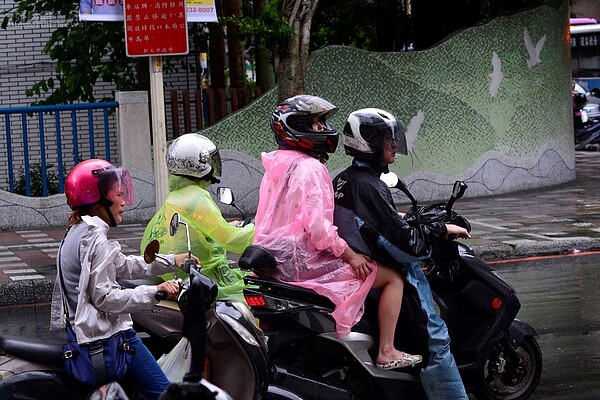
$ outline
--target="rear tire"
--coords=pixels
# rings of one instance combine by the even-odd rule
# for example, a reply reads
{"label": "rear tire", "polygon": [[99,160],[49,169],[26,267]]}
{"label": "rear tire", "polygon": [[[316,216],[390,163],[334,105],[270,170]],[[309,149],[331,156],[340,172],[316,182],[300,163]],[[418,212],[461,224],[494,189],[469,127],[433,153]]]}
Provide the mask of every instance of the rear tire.
{"label": "rear tire", "polygon": [[512,366],[507,363],[505,357],[506,352],[502,344],[493,350],[485,363],[480,376],[480,381],[474,392],[475,396],[479,400],[524,400],[530,397],[537,387],[541,377],[543,363],[541,350],[537,341],[533,336],[526,336],[516,350],[519,357],[519,361],[517,365]]}

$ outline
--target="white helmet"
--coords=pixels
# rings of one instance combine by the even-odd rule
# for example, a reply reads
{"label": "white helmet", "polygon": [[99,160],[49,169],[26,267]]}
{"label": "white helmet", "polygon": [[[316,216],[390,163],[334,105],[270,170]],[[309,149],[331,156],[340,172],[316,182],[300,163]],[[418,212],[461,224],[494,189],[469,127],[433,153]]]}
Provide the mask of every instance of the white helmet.
{"label": "white helmet", "polygon": [[169,172],[174,175],[180,175],[206,179],[221,176],[221,161],[219,152],[215,144],[209,138],[197,133],[189,133],[178,137],[171,143],[167,151],[166,160]]}

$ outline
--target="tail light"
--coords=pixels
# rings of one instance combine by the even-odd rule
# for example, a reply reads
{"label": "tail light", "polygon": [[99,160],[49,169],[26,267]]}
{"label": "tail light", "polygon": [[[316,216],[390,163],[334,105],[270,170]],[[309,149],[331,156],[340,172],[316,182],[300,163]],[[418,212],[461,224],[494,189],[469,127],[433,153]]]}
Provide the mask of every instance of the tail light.
{"label": "tail light", "polygon": [[247,303],[250,307],[264,307],[266,306],[266,302],[263,296],[261,295],[251,295],[245,294],[245,299]]}
{"label": "tail light", "polygon": [[492,299],[491,304],[492,309],[497,311],[501,309],[503,303],[501,298],[496,297]]}
{"label": "tail light", "polygon": [[286,311],[306,307],[314,307],[314,305],[308,304],[304,304],[297,301],[294,301],[268,295],[261,293],[253,292],[255,293],[244,293],[245,299],[247,303],[250,307],[258,308],[262,308],[274,311]]}

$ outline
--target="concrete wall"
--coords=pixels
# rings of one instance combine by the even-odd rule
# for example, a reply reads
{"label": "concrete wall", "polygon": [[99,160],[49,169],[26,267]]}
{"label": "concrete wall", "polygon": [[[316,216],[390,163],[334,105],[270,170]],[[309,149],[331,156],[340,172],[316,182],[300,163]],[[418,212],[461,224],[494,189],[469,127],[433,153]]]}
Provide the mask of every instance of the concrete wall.
{"label": "concrete wall", "polygon": [[[402,53],[374,53],[341,46],[322,49],[311,55],[306,80],[306,93],[323,96],[338,106],[340,110],[332,119],[332,126],[342,129],[347,115],[352,111],[364,107],[379,107],[393,112],[406,126],[410,152],[409,157],[401,157],[391,169],[403,176],[420,201],[438,200],[447,197],[455,179],[465,180],[469,186],[466,196],[484,196],[559,184],[575,179],[575,167],[570,89],[570,71],[567,4],[563,1],[561,7],[544,6],[464,30],[432,49],[425,51]],[[223,148],[237,149],[257,158],[261,152],[275,149],[275,143],[267,121],[276,103],[275,92],[270,92],[243,111],[204,131]],[[327,164],[333,176],[351,161],[340,146]],[[532,56],[528,51],[529,42],[538,47],[538,55]]]}

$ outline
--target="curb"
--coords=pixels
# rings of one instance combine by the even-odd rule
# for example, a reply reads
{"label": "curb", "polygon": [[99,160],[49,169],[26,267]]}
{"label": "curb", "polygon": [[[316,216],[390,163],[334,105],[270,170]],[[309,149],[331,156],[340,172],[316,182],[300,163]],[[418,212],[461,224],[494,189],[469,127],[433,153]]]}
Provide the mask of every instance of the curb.
{"label": "curb", "polygon": [[28,305],[46,303],[50,303],[51,301],[54,284],[54,279],[43,278],[45,279],[35,279],[12,282],[0,282],[0,306],[7,306]]}
{"label": "curb", "polygon": [[584,251],[595,251],[600,250],[600,239],[587,237],[571,237],[549,241],[520,240],[501,242],[497,244],[480,246],[473,246],[472,248],[476,255],[487,261],[491,261],[506,260],[538,256],[549,256],[575,254]]}

